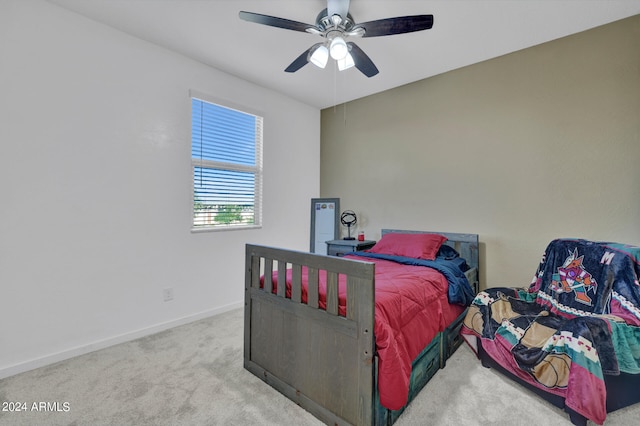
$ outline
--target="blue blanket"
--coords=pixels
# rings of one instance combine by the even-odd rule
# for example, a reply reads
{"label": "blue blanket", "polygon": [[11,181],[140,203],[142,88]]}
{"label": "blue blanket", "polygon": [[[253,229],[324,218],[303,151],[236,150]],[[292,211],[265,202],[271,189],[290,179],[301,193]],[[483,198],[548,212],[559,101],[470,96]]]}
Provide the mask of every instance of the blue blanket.
{"label": "blue blanket", "polygon": [[538,292],[538,303],[551,309],[554,313],[570,318],[577,316],[606,314],[619,316],[629,324],[640,325],[640,286],[637,279],[640,274],[640,248],[621,244],[605,242],[597,242],[575,239],[559,239],[551,242],[545,252],[529,290],[530,293]]}
{"label": "blue blanket", "polygon": [[382,259],[408,265],[428,267],[434,269],[443,274],[449,283],[448,290],[448,302],[458,304],[469,307],[475,296],[474,292],[463,271],[466,262],[462,259],[458,257],[452,259],[443,257],[437,257],[434,261],[406,257],[359,251],[348,254],[363,257]]}

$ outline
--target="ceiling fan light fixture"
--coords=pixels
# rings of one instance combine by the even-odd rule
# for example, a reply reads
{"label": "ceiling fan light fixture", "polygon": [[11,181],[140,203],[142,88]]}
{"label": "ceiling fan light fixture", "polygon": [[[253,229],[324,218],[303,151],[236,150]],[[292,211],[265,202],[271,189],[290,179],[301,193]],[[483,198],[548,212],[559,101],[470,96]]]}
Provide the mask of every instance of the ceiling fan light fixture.
{"label": "ceiling fan light fixture", "polygon": [[353,58],[348,52],[347,54],[343,59],[337,60],[337,64],[340,71],[342,71],[350,68],[354,66],[355,64]]}
{"label": "ceiling fan light fixture", "polygon": [[335,60],[340,60],[345,58],[348,54],[348,48],[346,43],[343,38],[338,36],[334,38],[331,42],[329,50],[331,57]]}
{"label": "ceiling fan light fixture", "polygon": [[325,68],[328,61],[329,52],[326,46],[320,44],[313,52],[309,57],[309,61],[316,66],[323,69]]}

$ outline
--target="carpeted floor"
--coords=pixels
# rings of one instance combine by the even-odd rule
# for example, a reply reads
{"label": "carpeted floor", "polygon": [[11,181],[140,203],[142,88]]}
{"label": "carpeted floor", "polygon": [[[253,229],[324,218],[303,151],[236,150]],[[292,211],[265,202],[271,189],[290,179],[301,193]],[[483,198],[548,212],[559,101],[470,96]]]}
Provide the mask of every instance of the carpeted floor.
{"label": "carpeted floor", "polygon": [[[8,378],[0,381],[0,425],[137,425],[321,425],[320,421],[242,368],[243,328],[243,310],[238,309],[223,314]],[[569,425],[568,416],[492,370],[483,368],[470,350],[463,345],[417,397],[397,422],[397,426],[418,425],[521,425],[541,424]],[[606,426],[637,424],[640,415],[640,404],[608,414]]]}

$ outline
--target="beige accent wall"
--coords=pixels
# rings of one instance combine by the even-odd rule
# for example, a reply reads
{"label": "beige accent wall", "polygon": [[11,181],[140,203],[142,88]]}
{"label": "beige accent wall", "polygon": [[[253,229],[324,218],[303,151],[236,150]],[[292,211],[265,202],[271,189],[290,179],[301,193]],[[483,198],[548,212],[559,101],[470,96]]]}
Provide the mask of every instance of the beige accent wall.
{"label": "beige accent wall", "polygon": [[572,237],[640,244],[640,15],[321,111],[321,197],[341,197],[341,208],[355,210],[367,238],[378,239],[382,227],[476,233],[480,234],[481,286],[528,286],[545,247],[553,238]]}

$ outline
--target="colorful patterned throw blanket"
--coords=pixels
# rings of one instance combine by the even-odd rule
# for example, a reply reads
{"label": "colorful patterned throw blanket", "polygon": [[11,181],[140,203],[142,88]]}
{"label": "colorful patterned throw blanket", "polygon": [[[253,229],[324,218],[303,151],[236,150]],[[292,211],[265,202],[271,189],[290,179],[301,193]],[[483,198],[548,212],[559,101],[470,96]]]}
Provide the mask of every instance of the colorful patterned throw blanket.
{"label": "colorful patterned throw blanket", "polygon": [[606,389],[603,375],[617,375],[621,372],[640,374],[640,248],[621,244],[571,239],[559,239],[549,243],[529,288],[491,288],[478,294],[468,312],[461,332],[473,348],[474,339],[498,363],[526,382],[546,391],[564,397],[566,406],[598,424],[602,424],[606,417]]}

